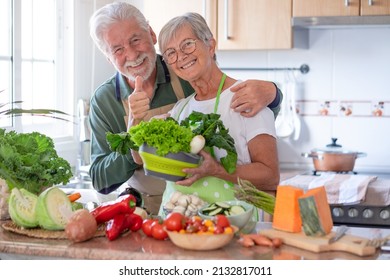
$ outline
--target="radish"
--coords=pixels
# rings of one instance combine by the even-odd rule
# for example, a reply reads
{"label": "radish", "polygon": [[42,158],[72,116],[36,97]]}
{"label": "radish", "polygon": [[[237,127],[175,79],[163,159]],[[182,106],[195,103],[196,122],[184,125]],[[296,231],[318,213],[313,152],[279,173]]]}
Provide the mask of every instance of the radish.
{"label": "radish", "polygon": [[193,154],[197,154],[204,148],[205,144],[205,138],[201,135],[197,135],[193,137],[190,143],[190,152]]}

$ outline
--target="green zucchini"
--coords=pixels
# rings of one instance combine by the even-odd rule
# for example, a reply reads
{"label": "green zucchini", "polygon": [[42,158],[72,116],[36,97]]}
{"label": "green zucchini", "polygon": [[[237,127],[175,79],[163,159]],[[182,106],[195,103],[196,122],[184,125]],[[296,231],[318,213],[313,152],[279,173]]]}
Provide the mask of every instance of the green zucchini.
{"label": "green zucchini", "polygon": [[232,207],[231,205],[230,211],[231,215],[238,215],[244,213],[246,211],[245,208],[239,205],[233,205]]}
{"label": "green zucchini", "polygon": [[230,209],[231,205],[227,203],[223,202],[215,202],[216,205],[222,208],[226,209]]}

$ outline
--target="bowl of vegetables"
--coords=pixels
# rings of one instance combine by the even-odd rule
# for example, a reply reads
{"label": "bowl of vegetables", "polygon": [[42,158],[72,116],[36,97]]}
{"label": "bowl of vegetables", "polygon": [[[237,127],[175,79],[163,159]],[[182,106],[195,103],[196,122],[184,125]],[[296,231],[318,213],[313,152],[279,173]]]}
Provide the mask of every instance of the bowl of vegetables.
{"label": "bowl of vegetables", "polygon": [[[226,217],[222,215],[218,216],[218,219],[209,220],[207,219],[203,219],[199,216],[195,216],[188,218],[178,213],[174,213],[168,216],[164,222],[166,231],[170,240],[177,246],[184,249],[201,251],[218,249],[223,247],[230,243],[238,229],[238,228],[230,224]],[[185,220],[185,223],[179,223],[182,225],[178,227],[178,219],[181,221]]]}
{"label": "bowl of vegetables", "polygon": [[244,229],[248,224],[253,216],[255,209],[253,205],[248,203],[244,201],[236,200],[231,201],[215,202],[207,205],[201,208],[198,213],[201,218],[206,219],[214,219],[216,215],[225,215],[229,221],[231,225],[235,226],[240,230]]}

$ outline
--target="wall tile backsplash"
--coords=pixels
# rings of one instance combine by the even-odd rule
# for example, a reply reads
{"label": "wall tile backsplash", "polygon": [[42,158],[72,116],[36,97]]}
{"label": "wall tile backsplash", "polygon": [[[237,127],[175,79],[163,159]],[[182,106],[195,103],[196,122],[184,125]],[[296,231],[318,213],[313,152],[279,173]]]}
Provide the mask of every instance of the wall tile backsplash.
{"label": "wall tile backsplash", "polygon": [[309,36],[310,40],[308,49],[299,49],[279,51],[221,51],[217,53],[218,60],[221,67],[248,68],[281,67],[298,67],[303,64],[309,64],[310,70],[307,74],[303,74],[298,71],[291,73],[284,71],[225,71],[237,79],[262,79],[275,81],[284,91],[285,97],[292,94],[284,90],[287,83],[295,80],[296,84],[295,89],[296,106],[302,125],[297,141],[292,138],[278,138],[279,158],[282,167],[291,168],[312,168],[312,160],[302,157],[301,153],[308,152],[314,148],[322,148],[331,142],[332,137],[338,138],[338,143],[342,144],[344,148],[366,153],[367,157],[357,158],[354,171],[373,171],[390,173],[390,143],[388,135],[390,130],[390,27],[371,27],[363,28],[309,29]]}

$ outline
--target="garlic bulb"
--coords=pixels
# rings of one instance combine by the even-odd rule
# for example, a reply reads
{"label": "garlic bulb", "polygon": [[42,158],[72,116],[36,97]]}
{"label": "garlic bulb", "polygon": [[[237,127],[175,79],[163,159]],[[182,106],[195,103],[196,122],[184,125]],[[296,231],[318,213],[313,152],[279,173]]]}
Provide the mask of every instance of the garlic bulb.
{"label": "garlic bulb", "polygon": [[175,191],[172,195],[169,201],[164,205],[164,209],[168,211],[169,212],[178,212],[188,217],[190,217],[198,214],[198,210],[204,205],[206,204],[205,202],[196,195],[194,194],[189,194],[191,195],[184,194],[178,191]]}

